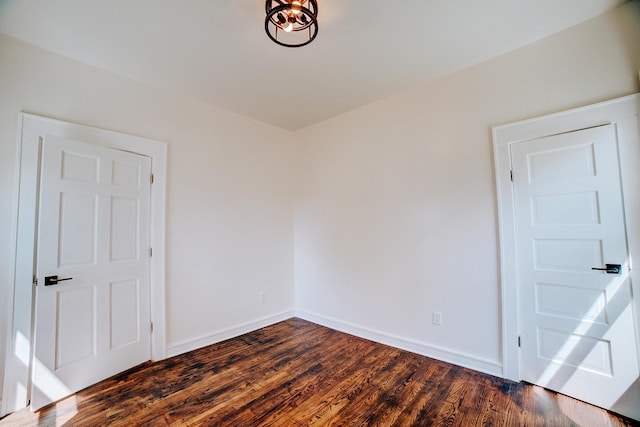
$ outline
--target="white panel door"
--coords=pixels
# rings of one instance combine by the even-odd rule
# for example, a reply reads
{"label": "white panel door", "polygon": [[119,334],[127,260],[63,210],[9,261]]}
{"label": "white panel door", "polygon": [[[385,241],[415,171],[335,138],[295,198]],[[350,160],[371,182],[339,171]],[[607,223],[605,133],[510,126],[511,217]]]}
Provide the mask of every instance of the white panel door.
{"label": "white panel door", "polygon": [[[632,298],[616,135],[614,126],[609,125],[512,144],[512,153],[521,344],[521,379],[569,395],[604,408],[610,408],[639,375],[632,306]],[[604,268],[606,264],[621,264],[621,273],[613,274],[592,268]]]}
{"label": "white panel door", "polygon": [[38,285],[36,295],[35,342],[33,373],[32,409],[36,409],[99,381],[150,359],[149,302],[149,241],[150,159],[140,155],[46,135],[43,142],[41,174],[37,258]]}

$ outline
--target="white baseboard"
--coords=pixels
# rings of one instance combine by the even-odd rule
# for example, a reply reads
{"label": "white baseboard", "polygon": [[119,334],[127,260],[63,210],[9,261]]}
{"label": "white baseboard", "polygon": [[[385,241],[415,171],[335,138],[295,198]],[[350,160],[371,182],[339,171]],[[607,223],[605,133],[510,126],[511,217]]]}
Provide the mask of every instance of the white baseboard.
{"label": "white baseboard", "polygon": [[333,329],[370,340],[456,365],[492,375],[502,377],[502,367],[500,363],[436,346],[397,336],[363,327],[350,323],[309,312],[297,310],[290,310],[238,325],[224,330],[183,341],[173,344],[167,348],[167,356],[171,357],[191,351],[265,327],[290,318],[294,316]]}
{"label": "white baseboard", "polygon": [[191,351],[232,338],[239,336],[293,317],[295,311],[289,310],[273,315],[265,317],[249,322],[238,325],[221,331],[186,340],[170,345],[167,349],[167,357],[171,357]]}
{"label": "white baseboard", "polygon": [[495,376],[502,377],[502,365],[497,362],[432,345],[374,330],[339,320],[316,314],[300,310],[296,310],[295,315],[299,318],[333,329],[363,338],[432,358]]}

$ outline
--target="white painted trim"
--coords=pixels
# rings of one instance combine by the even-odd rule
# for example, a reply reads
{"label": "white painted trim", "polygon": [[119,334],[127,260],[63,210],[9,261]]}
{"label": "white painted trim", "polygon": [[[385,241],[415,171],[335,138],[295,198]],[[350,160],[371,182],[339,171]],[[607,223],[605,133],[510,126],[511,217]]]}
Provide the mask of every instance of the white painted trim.
{"label": "white painted trim", "polygon": [[502,365],[497,362],[437,346],[371,329],[318,314],[305,311],[296,310],[296,317],[336,330],[376,342],[456,365],[492,375],[496,376],[500,376],[502,372]]}
{"label": "white painted trim", "polygon": [[[15,262],[16,258],[16,252],[18,221],[18,199],[19,191],[20,163],[21,154],[20,150],[16,150],[14,163],[16,166],[14,173],[14,190],[12,196],[11,227],[11,231],[7,242],[10,246],[9,255],[9,266],[8,271],[7,284],[13,284],[15,279],[16,266]],[[8,286],[6,298],[6,321],[5,340],[6,344],[5,353],[5,361],[13,351],[12,341],[13,331],[13,324],[14,290],[13,286]],[[7,415],[8,411],[4,404],[7,400],[2,398],[8,384],[7,379],[8,374],[6,371],[7,366],[5,362],[5,370],[3,381],[3,393],[0,393],[0,417]],[[18,119],[16,130],[16,141],[20,140],[22,125],[22,118],[21,115]]]}
{"label": "white painted trim", "polygon": [[16,178],[14,196],[13,226],[10,238],[12,247],[10,263],[10,300],[8,304],[8,320],[7,349],[1,413],[6,414],[27,406],[28,395],[16,395],[20,387],[29,387],[29,368],[19,358],[31,359],[24,354],[18,355],[16,342],[27,346],[26,353],[31,352],[33,285],[32,287],[35,217],[35,207],[38,167],[39,143],[32,143],[44,134],[52,134],[76,140],[84,140],[88,137],[96,145],[133,152],[150,157],[155,181],[151,188],[151,242],[154,252],[151,261],[151,273],[150,316],[154,326],[151,342],[151,358],[157,361],[166,357],[165,288],[165,237],[166,207],[167,143],[160,141],[126,134],[126,142],[121,139],[124,134],[25,113],[20,113],[19,118],[16,157]]}
{"label": "white painted trim", "polygon": [[176,356],[185,353],[245,334],[282,321],[292,318],[294,314],[294,310],[289,310],[269,316],[258,319],[248,322],[210,334],[202,335],[198,337],[178,342],[169,346],[167,350],[168,357]]}
{"label": "white painted trim", "polygon": [[[517,341],[519,332],[518,303],[515,250],[516,246],[514,230],[515,226],[512,184],[510,178],[511,163],[510,154],[510,144],[566,132],[607,124],[614,124],[618,133],[619,151],[625,206],[625,212],[630,256],[640,259],[640,212],[640,195],[637,189],[640,182],[640,135],[638,123],[638,113],[640,109],[640,93],[583,107],[536,118],[494,127],[493,132],[499,227],[501,270],[503,377],[516,381],[520,380],[520,365]],[[630,273],[633,288],[637,346],[640,350],[640,269],[633,269]]]}

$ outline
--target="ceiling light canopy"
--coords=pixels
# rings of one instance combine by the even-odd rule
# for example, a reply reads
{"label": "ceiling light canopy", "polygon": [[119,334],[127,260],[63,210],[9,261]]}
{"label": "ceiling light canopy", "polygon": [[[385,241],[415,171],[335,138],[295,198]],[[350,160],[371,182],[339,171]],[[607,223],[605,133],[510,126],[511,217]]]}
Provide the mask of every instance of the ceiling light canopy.
{"label": "ceiling light canopy", "polygon": [[299,47],[304,46],[310,43],[316,38],[318,31],[318,25],[317,18],[318,8],[316,0],[266,0],[265,10],[266,8],[265,29],[268,36],[276,43],[282,46],[289,47]]}

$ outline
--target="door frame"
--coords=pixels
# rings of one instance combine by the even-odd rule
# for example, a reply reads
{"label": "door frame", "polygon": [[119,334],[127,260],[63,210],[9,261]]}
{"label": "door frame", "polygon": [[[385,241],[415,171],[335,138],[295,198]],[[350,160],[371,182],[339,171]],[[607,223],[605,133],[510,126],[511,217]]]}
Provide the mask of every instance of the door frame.
{"label": "door frame", "polygon": [[[518,304],[514,198],[511,177],[511,144],[597,126],[611,124],[615,127],[618,138],[618,153],[622,184],[627,236],[640,236],[640,193],[638,189],[640,182],[640,127],[638,116],[640,109],[640,93],[578,108],[532,119],[492,127],[497,193],[500,257],[500,276],[502,335],[502,377],[520,382],[520,365],[518,339],[520,333]],[[632,281],[634,322],[636,345],[640,350],[640,268],[631,268],[630,275]],[[631,265],[634,255],[640,259],[640,239],[628,239],[628,247]]]}
{"label": "door frame", "polygon": [[39,168],[43,135],[51,134],[71,139],[81,140],[90,139],[92,144],[140,154],[151,158],[151,169],[154,179],[151,189],[150,210],[150,239],[153,255],[150,260],[150,319],[153,324],[150,353],[152,360],[166,359],[165,283],[165,243],[167,146],[165,142],[87,126],[20,112],[18,123],[12,228],[10,239],[11,246],[9,280],[10,287],[7,304],[7,340],[2,401],[0,416],[29,406],[31,382],[31,367],[33,351],[33,315],[35,307],[35,287],[32,282],[35,271],[36,228],[37,224]]}

